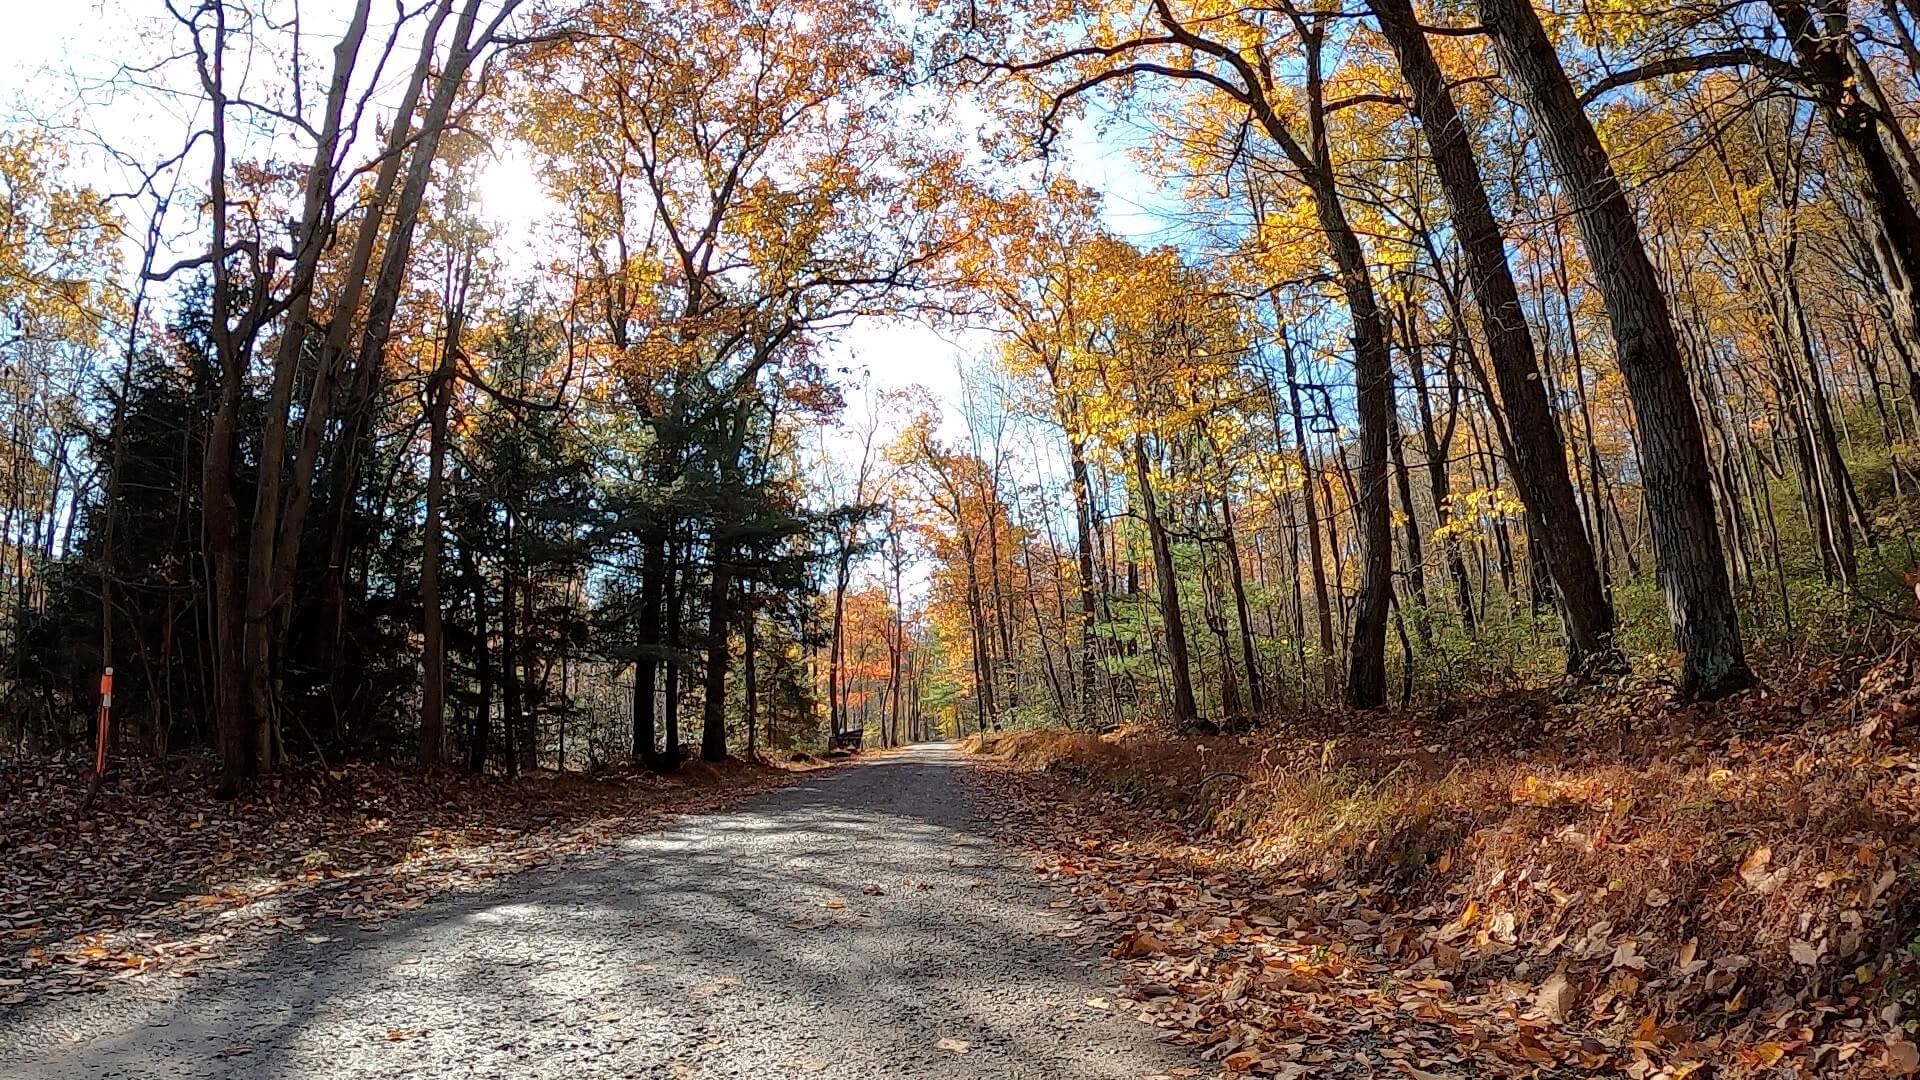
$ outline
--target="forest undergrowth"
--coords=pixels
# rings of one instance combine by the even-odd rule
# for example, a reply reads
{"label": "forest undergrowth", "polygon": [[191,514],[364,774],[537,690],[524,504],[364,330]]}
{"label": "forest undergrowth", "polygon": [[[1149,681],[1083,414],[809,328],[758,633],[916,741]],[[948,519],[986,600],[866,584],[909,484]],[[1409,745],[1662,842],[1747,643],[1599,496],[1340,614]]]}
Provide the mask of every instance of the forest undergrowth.
{"label": "forest undergrowth", "polygon": [[128,762],[83,810],[91,771],[76,765],[0,763],[0,988],[0,1007],[25,1005],[50,995],[99,991],[117,980],[190,977],[239,942],[302,932],[379,932],[384,921],[452,892],[540,866],[675,815],[710,810],[823,766],[810,755],[692,763],[669,775],[625,765],[592,773],[537,772],[515,779],[375,764],[297,766],[232,800],[215,799],[209,781],[219,763],[206,754]]}
{"label": "forest undergrowth", "polygon": [[1469,703],[1394,713],[1296,715],[1247,735],[1182,738],[1137,727],[1097,735],[1057,730],[1010,731],[967,740],[1022,810],[1002,818],[1037,850],[1036,872],[1072,888],[1071,906],[1128,971],[1121,1000],[1110,1002],[1201,1046],[1229,1071],[1263,1075],[1728,1075],[1910,1075],[1920,1069],[1913,1024],[1920,982],[1920,645],[1910,638],[1870,658],[1775,667],[1760,688],[1716,704],[1680,705],[1654,684],[1504,694]]}

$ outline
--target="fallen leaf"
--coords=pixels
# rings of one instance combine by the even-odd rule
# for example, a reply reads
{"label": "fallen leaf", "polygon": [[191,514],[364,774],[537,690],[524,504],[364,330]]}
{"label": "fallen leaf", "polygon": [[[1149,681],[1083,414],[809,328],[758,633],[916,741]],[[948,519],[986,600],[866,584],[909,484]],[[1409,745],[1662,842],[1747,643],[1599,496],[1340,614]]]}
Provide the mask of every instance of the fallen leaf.
{"label": "fallen leaf", "polygon": [[1239,1072],[1245,1072],[1260,1064],[1261,1056],[1257,1051],[1243,1049],[1228,1055],[1222,1059],[1222,1065],[1230,1071]]}
{"label": "fallen leaf", "polygon": [[1538,990],[1534,998],[1535,1007],[1550,1020],[1557,1024],[1565,1022],[1575,998],[1575,991],[1562,968],[1554,972]]}
{"label": "fallen leaf", "polygon": [[1611,969],[1626,968],[1634,970],[1643,970],[1647,963],[1645,958],[1637,953],[1637,943],[1632,939],[1625,939],[1619,943],[1614,952],[1612,960],[1609,966]]}
{"label": "fallen leaf", "polygon": [[1777,876],[1768,872],[1773,854],[1769,846],[1761,846],[1756,848],[1743,858],[1738,867],[1738,874],[1749,886],[1764,894],[1769,893],[1778,885]]}
{"label": "fallen leaf", "polygon": [[1124,938],[1114,949],[1112,955],[1123,958],[1133,958],[1164,955],[1168,952],[1168,945],[1150,932],[1136,931]]}

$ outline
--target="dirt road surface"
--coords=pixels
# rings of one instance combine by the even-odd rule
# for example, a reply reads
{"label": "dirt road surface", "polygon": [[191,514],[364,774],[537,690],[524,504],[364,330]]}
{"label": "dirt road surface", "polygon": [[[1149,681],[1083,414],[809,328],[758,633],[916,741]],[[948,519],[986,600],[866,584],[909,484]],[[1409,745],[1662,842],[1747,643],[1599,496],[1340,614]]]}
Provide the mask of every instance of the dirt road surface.
{"label": "dirt road surface", "polygon": [[1201,1074],[1184,1052],[1157,1042],[1152,1029],[1096,1006],[1109,984],[1097,958],[1062,937],[1024,858],[985,835],[964,758],[944,746],[923,746],[816,776],[722,812],[696,816],[463,896],[448,898],[369,933],[351,924],[312,925],[192,979],[166,979],[14,1012],[0,1026],[0,1076],[61,1080],[180,1077],[260,1078],[437,1077],[862,1078],[1114,1080]]}

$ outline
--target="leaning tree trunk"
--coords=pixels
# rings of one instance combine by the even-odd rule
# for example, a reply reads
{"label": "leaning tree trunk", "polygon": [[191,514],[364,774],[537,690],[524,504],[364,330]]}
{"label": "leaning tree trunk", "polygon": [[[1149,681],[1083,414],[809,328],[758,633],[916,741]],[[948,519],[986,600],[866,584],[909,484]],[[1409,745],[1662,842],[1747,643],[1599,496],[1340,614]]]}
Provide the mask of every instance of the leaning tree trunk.
{"label": "leaning tree trunk", "polygon": [[[1884,130],[1881,112],[1861,96],[1861,88],[1870,84],[1855,77],[1856,66],[1865,63],[1845,33],[1844,16],[1839,34],[1826,33],[1804,0],[1769,0],[1769,5],[1794,50],[1800,72],[1818,102],[1827,124],[1842,150],[1842,169],[1869,213],[1864,224],[1871,238],[1868,246],[1889,302],[1892,334],[1909,366],[1920,353],[1920,209],[1915,208],[1920,182],[1904,151],[1909,147],[1887,145],[1905,136],[1896,129]],[[1912,382],[1920,390],[1920,377]]]}
{"label": "leaning tree trunk", "polygon": [[[306,333],[309,280],[288,320],[269,400],[250,543],[250,561],[246,597],[245,679],[257,723],[257,755],[262,765],[269,764],[274,740],[273,664],[276,648],[283,645],[298,548],[322,437],[332,417],[331,396],[387,205],[398,183],[410,130],[401,123],[387,137],[377,178],[351,250],[310,387],[290,473],[283,462],[294,370]],[[442,0],[424,28],[420,57],[399,100],[399,116],[412,116],[431,68],[438,31],[450,7],[450,0]],[[444,108],[437,102],[425,113],[426,124],[444,123],[451,100],[451,87]],[[427,169],[418,168],[418,184],[424,191]],[[404,259],[389,241],[389,258]],[[283,478],[288,488],[283,509],[280,492]],[[315,228],[325,232],[326,221],[316,220]]]}
{"label": "leaning tree trunk", "polygon": [[1347,702],[1355,708],[1381,708],[1386,698],[1385,644],[1392,593],[1392,534],[1388,501],[1387,424],[1391,390],[1391,365],[1384,319],[1372,281],[1365,248],[1346,215],[1330,147],[1321,63],[1326,40],[1324,19],[1317,15],[1310,26],[1296,18],[1304,51],[1306,138],[1300,140],[1268,94],[1272,81],[1263,56],[1250,57],[1234,46],[1196,34],[1175,17],[1169,4],[1157,3],[1153,11],[1171,42],[1222,62],[1237,80],[1210,74],[1206,80],[1247,107],[1252,117],[1296,169],[1313,200],[1316,219],[1327,240],[1339,286],[1351,319],[1359,457],[1355,504],[1362,578],[1352,613]]}
{"label": "leaning tree trunk", "polygon": [[323,120],[305,186],[301,216],[295,235],[297,252],[289,282],[286,324],[276,349],[258,457],[255,505],[249,547],[245,630],[243,650],[255,726],[257,767],[265,769],[273,765],[273,715],[275,710],[270,679],[273,646],[271,589],[276,517],[278,513],[291,399],[309,330],[314,280],[334,222],[333,178],[349,86],[367,25],[371,0],[357,0],[347,30],[334,50],[334,69],[325,100]]}
{"label": "leaning tree trunk", "polygon": [[1627,198],[1529,0],[1478,0],[1481,21],[1491,35],[1513,90],[1530,115],[1551,164],[1567,190],[1595,280],[1602,293],[1616,341],[1616,358],[1639,426],[1648,515],[1675,645],[1682,657],[1681,693],[1712,698],[1751,686],[1714,508],[1704,434],[1664,295]]}
{"label": "leaning tree trunk", "polygon": [[1470,275],[1511,441],[1511,466],[1516,486],[1543,539],[1546,566],[1558,594],[1567,640],[1569,672],[1619,671],[1625,663],[1614,642],[1614,615],[1597,568],[1594,550],[1583,526],[1562,443],[1536,363],[1534,345],[1511,272],[1506,246],[1492,210],[1466,127],[1409,0],[1369,0],[1410,89]]}

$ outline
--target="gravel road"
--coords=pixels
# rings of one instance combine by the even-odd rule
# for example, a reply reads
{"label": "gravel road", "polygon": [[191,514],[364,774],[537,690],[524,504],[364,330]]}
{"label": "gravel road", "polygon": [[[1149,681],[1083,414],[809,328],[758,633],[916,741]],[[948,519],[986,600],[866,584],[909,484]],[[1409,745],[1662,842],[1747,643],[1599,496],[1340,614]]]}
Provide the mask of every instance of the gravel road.
{"label": "gravel road", "polygon": [[1024,859],[982,835],[963,758],[946,747],[924,746],[808,779],[725,812],[703,815],[423,909],[369,934],[350,924],[311,926],[225,968],[12,1013],[0,1033],[0,1078],[317,1077],[1019,1078],[1141,1080],[1193,1062],[1141,1024],[1085,1004],[1109,985],[1097,960],[1062,938]]}

